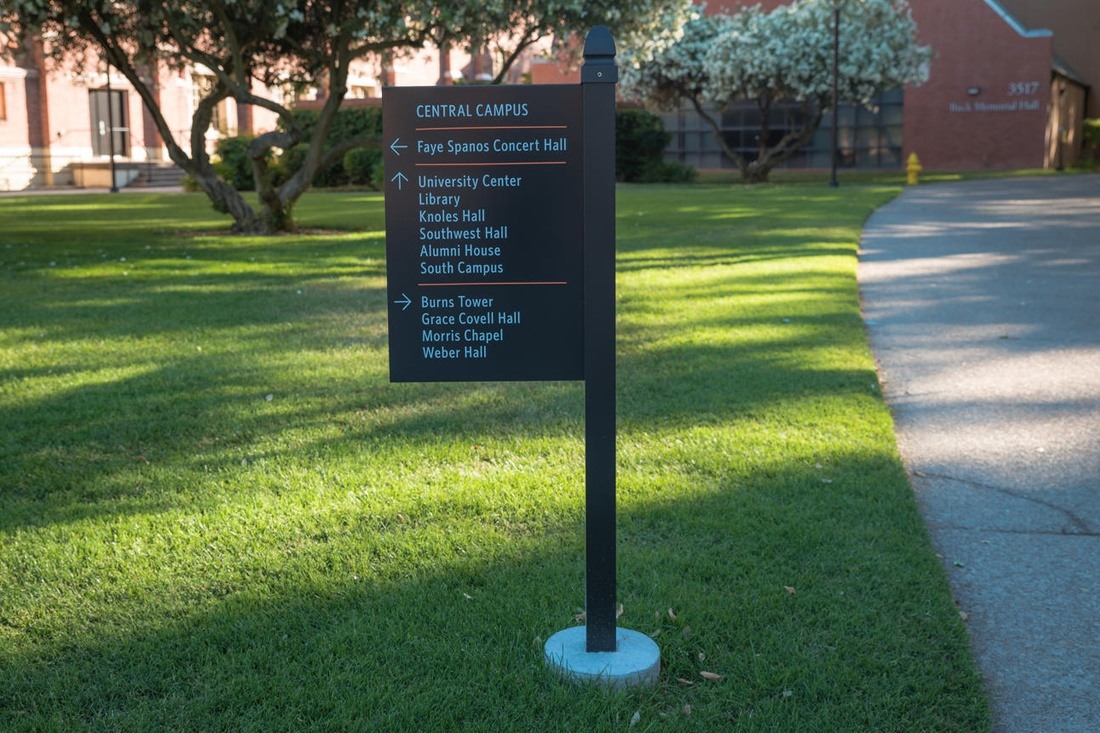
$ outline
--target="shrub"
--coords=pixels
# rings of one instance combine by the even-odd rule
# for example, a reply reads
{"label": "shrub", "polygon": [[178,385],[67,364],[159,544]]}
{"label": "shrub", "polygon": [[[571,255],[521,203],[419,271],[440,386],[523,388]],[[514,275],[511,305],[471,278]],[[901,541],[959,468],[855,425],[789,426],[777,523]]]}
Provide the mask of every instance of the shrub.
{"label": "shrub", "polygon": [[616,180],[628,182],[685,182],[694,180],[695,170],[679,163],[665,163],[663,159],[664,150],[672,136],[665,131],[661,120],[657,115],[641,109],[621,109],[616,112]]}
{"label": "shrub", "polygon": [[381,155],[372,170],[372,178],[371,185],[377,190],[381,191],[384,189],[385,179],[384,159]]}
{"label": "shrub", "polygon": [[[364,108],[344,108],[337,112],[324,147],[325,151],[354,137],[366,136],[380,140],[382,131],[382,117],[380,107]],[[303,143],[283,152],[279,162],[282,175],[288,178],[301,168],[308,142],[315,128],[319,113],[314,110],[296,110],[292,112],[293,123],[303,131]],[[346,154],[344,158],[320,169],[314,176],[312,184],[319,187],[333,187],[347,185],[354,180],[345,166]],[[360,182],[370,184],[370,174]],[[372,163],[366,170],[372,172],[374,167]],[[381,153],[375,149],[376,157],[381,158]],[[283,122],[279,125],[285,129]]]}
{"label": "shrub", "polygon": [[349,151],[345,155],[342,162],[343,166],[351,183],[358,185],[368,185],[376,188],[374,180],[375,169],[382,159],[382,151],[372,148],[357,148]]}
{"label": "shrub", "polygon": [[1085,155],[1095,161],[1100,162],[1100,118],[1084,120],[1083,133],[1083,142],[1085,151]]}
{"label": "shrub", "polygon": [[[343,108],[338,111],[334,119],[327,142],[331,146],[354,137],[365,135],[381,138],[382,130],[382,116],[380,107],[368,107],[366,108]],[[307,141],[311,138],[320,112],[313,110],[295,110],[290,114],[294,122],[303,132],[303,141]],[[280,127],[285,129],[285,125],[280,121]]]}
{"label": "shrub", "polygon": [[247,153],[247,149],[254,137],[246,135],[223,138],[218,141],[215,148],[215,153],[219,160],[214,166],[219,175],[228,183],[239,191],[249,191],[256,190],[251,161]]}
{"label": "shrub", "polygon": [[662,162],[648,168],[643,174],[640,182],[651,183],[688,183],[694,181],[697,176],[697,171],[691,166],[675,162]]}
{"label": "shrub", "polygon": [[664,149],[671,137],[664,129],[660,118],[648,111],[637,109],[623,109],[616,112],[616,178],[622,181],[639,181],[648,169],[662,162]]}

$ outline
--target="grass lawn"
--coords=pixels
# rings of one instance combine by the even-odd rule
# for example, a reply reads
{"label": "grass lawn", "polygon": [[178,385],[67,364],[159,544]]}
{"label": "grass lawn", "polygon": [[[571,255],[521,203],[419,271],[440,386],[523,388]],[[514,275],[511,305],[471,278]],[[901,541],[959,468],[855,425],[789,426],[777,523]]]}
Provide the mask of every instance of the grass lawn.
{"label": "grass lawn", "polygon": [[582,385],[575,383],[388,384],[382,201],[370,193],[309,194],[297,210],[303,235],[234,239],[200,196],[140,194],[0,198],[0,728],[6,730],[715,731],[982,731],[989,718],[963,628],[908,488],[861,324],[854,272],[858,233],[866,216],[898,191],[886,185],[730,187],[701,185],[619,188],[619,596],[623,625],[655,636],[664,656],[660,686],[622,693],[573,686],[552,678],[543,667],[542,644],[549,635],[573,624],[584,602]]}

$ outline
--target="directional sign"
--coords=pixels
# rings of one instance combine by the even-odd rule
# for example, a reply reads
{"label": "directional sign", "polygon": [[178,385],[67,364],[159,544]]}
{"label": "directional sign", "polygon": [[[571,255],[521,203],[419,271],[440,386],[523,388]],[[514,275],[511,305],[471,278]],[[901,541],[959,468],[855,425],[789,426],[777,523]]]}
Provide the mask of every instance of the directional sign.
{"label": "directional sign", "polygon": [[464,381],[582,379],[584,367],[584,257],[582,218],[582,125],[580,85],[579,86],[391,87],[384,89],[383,124],[389,182],[386,193],[387,264],[389,312],[390,377],[392,381]]}

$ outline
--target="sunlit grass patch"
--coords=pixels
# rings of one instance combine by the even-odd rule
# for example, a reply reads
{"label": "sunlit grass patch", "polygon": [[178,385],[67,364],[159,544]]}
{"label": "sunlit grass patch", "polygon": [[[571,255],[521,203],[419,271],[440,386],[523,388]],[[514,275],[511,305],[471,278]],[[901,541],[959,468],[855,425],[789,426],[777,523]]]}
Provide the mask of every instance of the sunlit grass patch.
{"label": "sunlit grass patch", "polygon": [[862,329],[854,275],[859,230],[865,217],[898,189],[877,184],[855,187],[629,186],[618,190],[619,596],[623,625],[655,636],[663,651],[661,683],[655,689],[616,693],[563,685],[543,669],[542,641],[573,622],[584,605],[583,388],[577,383],[389,384],[387,369],[382,199],[370,193],[311,194],[297,207],[300,235],[235,238],[201,197],[153,195],[0,198],[0,721],[4,730],[102,730],[187,729],[448,731],[577,730],[983,730],[989,721],[962,627],[906,484]]}

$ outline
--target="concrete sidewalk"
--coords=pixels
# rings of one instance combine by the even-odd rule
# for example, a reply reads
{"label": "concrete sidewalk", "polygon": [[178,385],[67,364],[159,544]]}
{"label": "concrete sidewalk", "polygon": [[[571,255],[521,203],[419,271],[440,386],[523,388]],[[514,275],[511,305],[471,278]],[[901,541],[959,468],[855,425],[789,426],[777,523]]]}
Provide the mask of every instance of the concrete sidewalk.
{"label": "concrete sidewalk", "polygon": [[872,217],[864,230],[859,274],[867,326],[897,430],[899,446],[932,538],[943,559],[992,703],[995,732],[1100,732],[1100,175],[996,180],[912,187]]}

